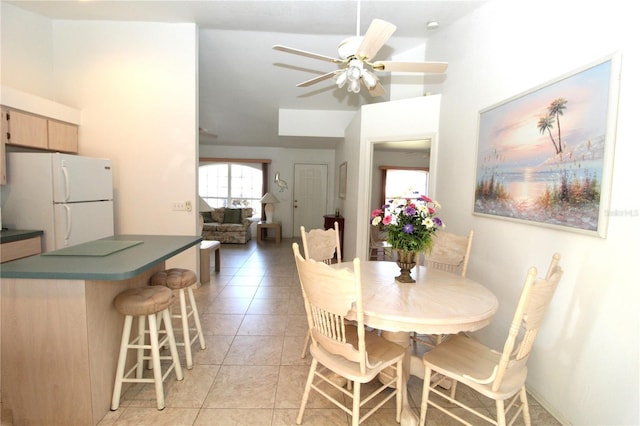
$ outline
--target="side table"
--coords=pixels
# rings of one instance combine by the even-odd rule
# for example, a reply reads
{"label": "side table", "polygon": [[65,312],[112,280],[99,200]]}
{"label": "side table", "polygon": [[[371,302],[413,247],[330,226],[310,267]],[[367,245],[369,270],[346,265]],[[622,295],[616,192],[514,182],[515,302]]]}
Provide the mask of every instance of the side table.
{"label": "side table", "polygon": [[200,281],[202,284],[210,282],[210,257],[212,249],[215,253],[215,272],[220,272],[220,247],[221,245],[219,241],[209,240],[203,240],[200,244]]}
{"label": "side table", "polygon": [[280,243],[282,234],[281,223],[279,222],[273,222],[269,223],[265,221],[259,221],[257,224],[257,243],[262,245],[263,235],[264,230],[266,233],[266,229],[271,228],[275,229],[275,239],[276,243]]}

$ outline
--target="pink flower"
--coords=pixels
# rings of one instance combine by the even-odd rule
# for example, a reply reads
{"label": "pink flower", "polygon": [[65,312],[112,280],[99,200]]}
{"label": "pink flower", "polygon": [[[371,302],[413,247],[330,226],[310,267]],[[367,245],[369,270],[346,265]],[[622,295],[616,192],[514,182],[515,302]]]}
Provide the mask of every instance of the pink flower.
{"label": "pink flower", "polygon": [[372,212],[371,217],[373,218],[375,217],[383,214],[383,210],[381,209],[377,209]]}
{"label": "pink flower", "polygon": [[420,199],[428,203],[431,203],[432,201],[431,199],[424,195],[422,195],[421,194]]}
{"label": "pink flower", "polygon": [[383,217],[383,223],[385,226],[390,224],[392,221],[392,216],[390,215]]}

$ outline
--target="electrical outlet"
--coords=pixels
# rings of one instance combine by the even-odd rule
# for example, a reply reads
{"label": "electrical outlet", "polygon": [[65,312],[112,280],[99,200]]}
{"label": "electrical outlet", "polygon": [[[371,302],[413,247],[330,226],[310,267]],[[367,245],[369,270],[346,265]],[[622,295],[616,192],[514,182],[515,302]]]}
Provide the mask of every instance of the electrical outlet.
{"label": "electrical outlet", "polygon": [[185,211],[186,209],[185,202],[181,201],[174,201],[172,206],[172,210],[175,211]]}
{"label": "electrical outlet", "polygon": [[186,201],[185,204],[185,209],[187,212],[191,212],[192,208],[192,206],[191,201]]}

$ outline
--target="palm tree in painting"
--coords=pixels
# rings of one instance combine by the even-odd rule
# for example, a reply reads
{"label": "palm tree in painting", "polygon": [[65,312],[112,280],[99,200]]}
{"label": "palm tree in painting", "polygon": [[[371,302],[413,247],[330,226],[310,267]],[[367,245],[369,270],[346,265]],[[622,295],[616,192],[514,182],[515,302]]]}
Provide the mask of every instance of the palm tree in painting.
{"label": "palm tree in painting", "polygon": [[553,117],[549,115],[545,115],[547,116],[540,117],[537,125],[542,135],[546,131],[547,131],[552,142],[557,155],[558,151],[558,146],[550,130],[553,128]]}
{"label": "palm tree in painting", "polygon": [[[537,126],[541,134],[547,131],[549,135],[555,150],[555,154],[563,153],[560,123],[559,117],[563,115],[566,105],[568,101],[564,98],[557,98],[547,107],[548,115],[540,118],[538,122]],[[551,132],[554,125],[554,118],[558,131],[558,141],[555,140]]]}
{"label": "palm tree in painting", "polygon": [[564,98],[556,98],[551,104],[548,109],[549,116],[556,118],[557,127],[558,131],[558,140],[557,153],[563,152],[561,135],[560,122],[559,117],[563,115],[565,108],[566,110],[566,105],[568,101]]}

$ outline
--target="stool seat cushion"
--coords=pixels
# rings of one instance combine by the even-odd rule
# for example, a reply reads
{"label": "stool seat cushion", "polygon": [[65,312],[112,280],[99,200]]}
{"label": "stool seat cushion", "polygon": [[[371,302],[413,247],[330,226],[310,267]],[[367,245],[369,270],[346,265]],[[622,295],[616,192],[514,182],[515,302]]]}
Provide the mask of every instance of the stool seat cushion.
{"label": "stool seat cushion", "polygon": [[121,314],[133,316],[148,315],[154,314],[162,311],[168,308],[171,304],[173,300],[173,293],[168,287],[140,287],[126,290],[115,297],[114,303],[115,307]]}
{"label": "stool seat cushion", "polygon": [[194,271],[180,268],[174,268],[163,271],[160,271],[156,273],[151,277],[150,284],[154,286],[165,286],[171,289],[177,290],[191,286],[197,282],[197,276]]}

